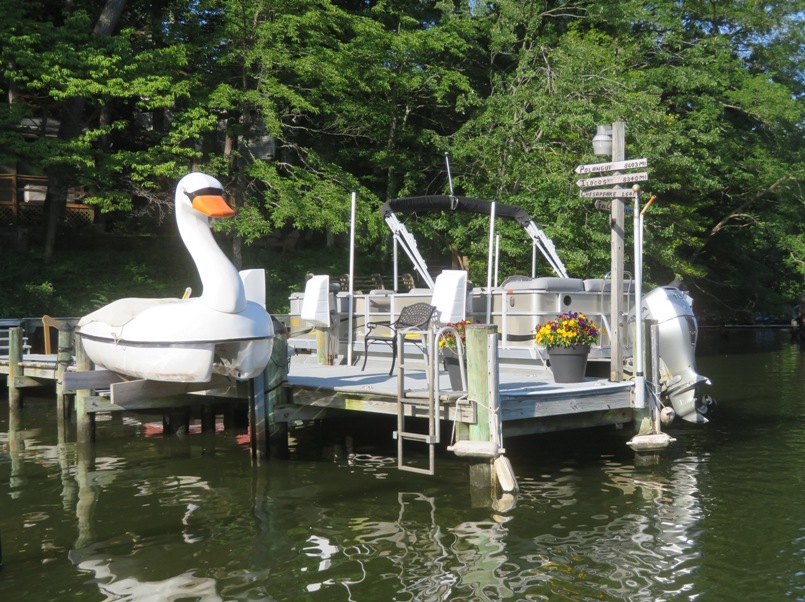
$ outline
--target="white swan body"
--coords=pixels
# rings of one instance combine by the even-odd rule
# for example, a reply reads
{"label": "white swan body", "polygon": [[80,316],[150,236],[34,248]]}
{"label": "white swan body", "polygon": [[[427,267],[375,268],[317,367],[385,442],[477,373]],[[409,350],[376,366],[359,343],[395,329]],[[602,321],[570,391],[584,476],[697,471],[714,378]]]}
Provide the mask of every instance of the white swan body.
{"label": "white swan body", "polygon": [[222,198],[223,188],[216,179],[202,173],[191,173],[180,180],[176,190],[176,216],[180,234],[197,267],[204,288],[200,297],[185,299],[150,299],[134,298],[120,299],[82,318],[77,330],[88,356],[97,365],[119,373],[154,380],[188,382],[208,382],[214,372],[245,380],[254,377],[264,369],[270,357],[274,333],[271,319],[262,304],[248,299],[241,276],[216,243],[209,228],[209,217],[226,217],[234,214]]}

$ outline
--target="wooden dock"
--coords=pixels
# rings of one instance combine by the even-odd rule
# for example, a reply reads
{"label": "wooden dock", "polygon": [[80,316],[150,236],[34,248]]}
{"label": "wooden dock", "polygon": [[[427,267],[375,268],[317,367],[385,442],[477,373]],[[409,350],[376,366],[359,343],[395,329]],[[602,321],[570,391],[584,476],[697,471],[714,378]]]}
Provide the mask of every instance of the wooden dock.
{"label": "wooden dock", "polygon": [[[59,332],[58,354],[23,354],[21,329],[11,328],[9,356],[0,356],[0,375],[6,374],[11,409],[18,406],[25,388],[55,383],[60,420],[74,412],[78,441],[94,441],[94,418],[96,413],[120,411],[162,413],[166,432],[176,431],[171,422],[189,424],[191,415],[201,417],[203,427],[214,428],[215,414],[247,401],[253,455],[259,459],[286,452],[288,430],[298,424],[354,413],[397,416],[397,427],[389,436],[397,439],[399,469],[435,475],[435,451],[451,451],[470,460],[471,479],[495,488],[517,487],[513,474],[506,478],[505,440],[514,436],[609,425],[617,427],[636,425],[645,412],[634,407],[633,382],[588,376],[580,383],[555,383],[551,371],[538,361],[530,365],[505,366],[498,365],[496,325],[474,325],[467,328],[465,391],[452,391],[447,374],[439,366],[435,332],[422,331],[426,344],[424,351],[408,344],[393,375],[389,376],[389,358],[370,356],[365,370],[360,369],[363,358],[348,366],[342,357],[318,353],[288,354],[287,335],[281,325],[270,364],[260,377],[242,383],[218,377],[209,383],[186,384],[143,381],[92,368],[68,325]],[[415,446],[424,446],[426,453],[411,450]]]}
{"label": "wooden dock", "polygon": [[[394,375],[388,375],[390,360],[370,357],[365,370],[360,369],[361,361],[349,366],[337,355],[329,366],[321,363],[324,354],[303,353],[291,359],[286,385],[292,390],[292,402],[274,407],[274,420],[278,422],[317,420],[352,412],[397,416],[397,427],[393,434],[398,444],[398,469],[434,475],[434,449],[440,448],[468,458],[471,464],[471,479],[475,483],[491,483],[507,492],[506,481],[516,484],[505,459],[505,440],[514,436],[609,425],[619,428],[641,419],[644,412],[634,406],[633,381],[611,382],[605,378],[587,377],[579,383],[556,383],[550,370],[537,360],[529,365],[500,365],[497,356],[498,333],[495,325],[473,325],[467,327],[465,390],[451,391],[447,374],[440,369],[435,332],[418,331],[424,338],[423,346],[416,351],[410,344]],[[415,445],[426,445],[427,462],[424,454],[408,451]],[[442,433],[444,424],[450,424],[452,434],[445,438]],[[473,467],[482,469],[473,477]]]}
{"label": "wooden dock", "polygon": [[[589,377],[582,383],[555,383],[549,369],[536,364],[530,369],[500,370],[499,393],[503,436],[507,437],[605,425],[622,425],[632,421],[631,393],[633,386],[630,381],[613,383],[604,378]],[[388,362],[369,359],[365,372],[359,366],[323,365],[303,358],[291,361],[287,384],[293,390],[293,404],[277,407],[277,420],[287,421],[323,418],[331,411],[352,411],[391,415],[397,415],[398,375],[388,376]],[[467,409],[466,394],[451,391],[446,372],[439,373],[440,403],[441,420],[471,423],[474,419],[474,412]],[[421,359],[417,369],[405,371],[403,387],[406,398],[412,401],[428,399],[427,373]],[[408,416],[424,416],[421,407],[405,409]]]}

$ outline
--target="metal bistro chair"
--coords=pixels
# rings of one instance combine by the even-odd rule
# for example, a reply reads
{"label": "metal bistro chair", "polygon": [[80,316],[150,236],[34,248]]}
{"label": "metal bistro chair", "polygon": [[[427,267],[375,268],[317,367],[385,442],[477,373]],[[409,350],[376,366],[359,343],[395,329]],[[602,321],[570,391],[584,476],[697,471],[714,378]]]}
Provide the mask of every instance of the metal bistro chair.
{"label": "metal bistro chair", "polygon": [[[367,322],[367,333],[364,339],[364,361],[361,370],[365,369],[368,353],[369,344],[373,342],[381,342],[392,346],[392,362],[389,377],[393,374],[398,352],[397,345],[397,332],[405,333],[410,330],[421,330],[427,327],[431,320],[435,310],[435,306],[423,302],[404,307],[395,322]],[[389,334],[372,334],[373,330],[381,325],[392,332]]]}

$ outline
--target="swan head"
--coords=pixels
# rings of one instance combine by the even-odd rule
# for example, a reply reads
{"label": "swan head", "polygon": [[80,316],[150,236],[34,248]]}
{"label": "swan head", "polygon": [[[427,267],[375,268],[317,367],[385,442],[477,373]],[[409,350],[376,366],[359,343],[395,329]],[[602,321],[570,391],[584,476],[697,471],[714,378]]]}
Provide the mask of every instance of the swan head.
{"label": "swan head", "polygon": [[223,194],[223,186],[218,180],[206,174],[195,172],[185,176],[178,182],[175,198],[177,212],[191,210],[202,214],[207,217],[213,217],[217,218],[234,216],[234,212],[224,199]]}
{"label": "swan head", "polygon": [[199,301],[217,311],[228,313],[242,312],[247,304],[243,283],[235,267],[219,247],[209,227],[210,218],[232,217],[234,213],[223,198],[223,187],[217,179],[202,173],[192,173],[183,177],[177,184],[175,199],[175,212],[179,233],[197,268],[203,289]]}

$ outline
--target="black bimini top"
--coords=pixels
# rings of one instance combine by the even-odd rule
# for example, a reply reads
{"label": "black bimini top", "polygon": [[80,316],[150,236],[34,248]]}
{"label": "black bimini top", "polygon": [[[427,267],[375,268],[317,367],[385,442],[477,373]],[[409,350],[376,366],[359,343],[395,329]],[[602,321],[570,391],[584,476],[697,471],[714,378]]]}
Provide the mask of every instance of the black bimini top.
{"label": "black bimini top", "polygon": [[[434,212],[459,211],[490,215],[492,208],[492,202],[475,198],[446,195],[431,195],[427,196],[409,197],[386,201],[379,210],[384,217],[391,212]],[[521,227],[525,228],[531,223],[531,219],[527,212],[521,207],[499,203],[495,203],[495,216],[515,220]]]}

